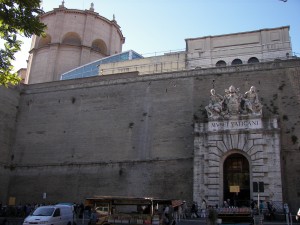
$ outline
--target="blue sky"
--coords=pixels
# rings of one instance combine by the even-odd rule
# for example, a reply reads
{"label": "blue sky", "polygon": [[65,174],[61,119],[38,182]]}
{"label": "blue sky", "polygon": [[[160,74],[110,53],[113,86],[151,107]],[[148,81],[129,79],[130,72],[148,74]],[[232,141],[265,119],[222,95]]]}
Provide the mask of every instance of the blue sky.
{"label": "blue sky", "polygon": [[[214,35],[218,35],[250,31],[268,28],[274,28],[284,26],[290,26],[290,34],[293,50],[300,58],[300,21],[299,17],[300,7],[300,0],[288,0],[285,2],[278,0],[65,0],[65,7],[72,9],[89,9],[92,1],[96,12],[110,20],[115,16],[116,21],[121,27],[122,32],[126,39],[122,50],[125,51],[131,49],[147,57],[156,53],[161,54],[162,52],[184,50],[185,48],[185,39]],[[26,61],[31,42],[30,39],[24,39],[24,43],[22,47],[22,51],[16,55],[17,59],[14,64],[16,68],[26,67]],[[43,7],[44,11],[49,11],[59,6],[62,2],[61,0],[43,0]]]}

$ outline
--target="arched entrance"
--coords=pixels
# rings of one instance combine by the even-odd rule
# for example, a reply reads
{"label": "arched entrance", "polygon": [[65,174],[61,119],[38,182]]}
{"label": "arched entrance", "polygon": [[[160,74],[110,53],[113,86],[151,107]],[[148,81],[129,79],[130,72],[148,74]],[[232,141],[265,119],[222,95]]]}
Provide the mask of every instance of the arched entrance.
{"label": "arched entrance", "polygon": [[[223,195],[225,200],[230,199],[230,205],[235,206],[249,206],[250,194],[250,180],[249,167],[249,163],[246,157],[239,153],[235,153],[228,156],[224,162],[223,167],[223,175],[224,173],[223,182],[224,191]],[[240,191],[237,193],[232,191],[238,190]]]}

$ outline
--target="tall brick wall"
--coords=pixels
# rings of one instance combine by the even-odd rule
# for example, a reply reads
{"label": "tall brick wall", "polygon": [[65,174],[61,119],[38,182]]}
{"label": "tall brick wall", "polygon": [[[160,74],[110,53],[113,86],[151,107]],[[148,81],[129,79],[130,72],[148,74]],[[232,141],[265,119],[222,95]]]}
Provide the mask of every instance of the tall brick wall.
{"label": "tall brick wall", "polygon": [[14,158],[14,155],[10,153],[14,141],[15,129],[16,116],[17,116],[19,100],[19,94],[18,87],[14,88],[7,88],[0,85],[0,183],[1,181],[0,190],[0,202],[5,202],[7,198],[7,194],[9,182],[9,177],[11,169],[9,165],[10,160]]}
{"label": "tall brick wall", "polygon": [[[14,184],[10,192],[12,196],[28,200],[40,198],[45,191],[49,197],[49,201],[70,200],[82,201],[86,197],[94,195],[145,195],[149,196],[191,198],[192,194],[192,178],[193,162],[192,91],[192,79],[179,79],[175,85],[172,79],[154,80],[150,77],[144,81],[137,78],[131,78],[132,82],[126,84],[127,80],[103,81],[99,79],[90,79],[88,83],[84,80],[79,80],[72,84],[61,82],[39,85],[31,85],[25,90],[20,103],[22,110],[18,119],[18,129],[14,151],[15,157],[14,162],[17,166],[12,179]],[[23,186],[34,187],[34,191],[29,191],[24,195]]]}
{"label": "tall brick wall", "polygon": [[242,92],[249,90],[250,86],[254,85],[258,91],[261,102],[264,106],[263,117],[278,116],[281,133],[281,152],[283,176],[284,198],[294,209],[300,197],[298,188],[300,184],[299,177],[296,172],[300,161],[299,141],[300,133],[299,121],[300,99],[299,79],[300,75],[300,60],[278,62],[223,68],[217,68],[135,77],[125,75],[121,78],[113,76],[83,79],[55,82],[25,86],[21,96],[15,144],[13,150],[14,156],[9,195],[23,201],[43,201],[41,193],[47,192],[47,201],[83,201],[85,197],[96,195],[121,195],[152,196],[166,198],[177,198],[193,200],[193,144],[194,140],[193,127],[195,122],[206,122],[206,116],[204,108],[208,103],[210,90],[213,86],[217,93],[223,94],[225,89],[232,85],[240,88]]}

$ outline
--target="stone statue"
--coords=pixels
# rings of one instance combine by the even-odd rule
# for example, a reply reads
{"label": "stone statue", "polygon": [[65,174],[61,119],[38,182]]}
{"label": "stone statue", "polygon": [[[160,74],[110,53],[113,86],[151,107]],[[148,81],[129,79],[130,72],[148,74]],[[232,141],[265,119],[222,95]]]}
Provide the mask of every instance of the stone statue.
{"label": "stone statue", "polygon": [[249,91],[245,92],[243,99],[244,101],[244,109],[249,113],[255,114],[257,115],[261,115],[262,113],[262,106],[260,102],[259,103],[258,95],[254,86],[252,86]]}
{"label": "stone statue", "polygon": [[90,8],[91,11],[94,11],[94,3],[92,1]]}
{"label": "stone statue", "polygon": [[238,116],[249,116],[254,115],[252,116],[262,115],[262,104],[259,102],[258,95],[254,86],[251,87],[249,91],[245,92],[245,95],[241,94],[239,88],[235,88],[232,84],[229,89],[225,89],[225,95],[223,96],[216,94],[214,89],[211,89],[210,94],[211,92],[209,103],[205,108],[209,119],[217,119],[221,117],[228,118]]}
{"label": "stone statue", "polygon": [[227,91],[227,89],[225,90],[224,103],[225,109],[228,115],[237,115],[240,113],[241,109],[241,101],[242,97],[240,93],[239,92],[239,88],[235,88],[232,84]]}
{"label": "stone statue", "polygon": [[222,111],[223,97],[220,95],[215,93],[215,89],[211,89],[210,94],[211,92],[210,98],[209,105],[205,107],[207,114],[209,118],[214,117],[219,117]]}

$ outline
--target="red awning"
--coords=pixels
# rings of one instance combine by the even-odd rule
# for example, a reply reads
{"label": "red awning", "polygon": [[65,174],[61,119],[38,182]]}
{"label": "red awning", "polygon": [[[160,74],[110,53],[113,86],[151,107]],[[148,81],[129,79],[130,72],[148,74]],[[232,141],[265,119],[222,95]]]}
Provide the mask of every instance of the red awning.
{"label": "red awning", "polygon": [[181,200],[172,200],[172,207],[175,207],[179,206],[183,204],[183,201]]}

